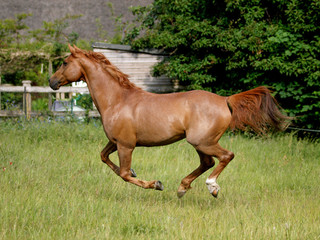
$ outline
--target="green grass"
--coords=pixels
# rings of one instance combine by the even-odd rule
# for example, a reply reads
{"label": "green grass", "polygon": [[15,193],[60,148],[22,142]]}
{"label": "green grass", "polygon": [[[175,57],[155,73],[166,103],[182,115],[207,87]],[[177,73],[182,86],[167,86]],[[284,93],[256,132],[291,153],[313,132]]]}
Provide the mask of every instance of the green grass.
{"label": "green grass", "polygon": [[[29,122],[0,121],[0,239],[198,239],[320,239],[320,143],[297,140],[293,135],[277,136],[266,138],[248,138],[241,135],[226,135],[220,140],[221,145],[235,153],[235,158],[223,172],[218,180],[221,189],[218,199],[214,199],[207,190],[205,182],[211,170],[199,177],[193,184],[193,188],[181,199],[177,199],[176,192],[182,178],[198,166],[199,162],[197,154],[191,146],[183,141],[165,147],[147,148],[137,148],[134,153],[132,166],[140,179],[151,180],[161,180],[165,186],[164,192],[143,189],[125,182],[113,173],[100,159],[100,153],[107,141],[100,124],[86,124],[35,121]],[[117,156],[113,153],[111,160],[118,162]]]}

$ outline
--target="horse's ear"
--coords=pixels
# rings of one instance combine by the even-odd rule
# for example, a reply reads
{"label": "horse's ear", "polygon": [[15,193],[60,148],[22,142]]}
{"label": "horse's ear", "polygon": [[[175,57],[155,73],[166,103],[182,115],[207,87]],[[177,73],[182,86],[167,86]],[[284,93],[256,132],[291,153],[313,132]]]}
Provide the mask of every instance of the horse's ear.
{"label": "horse's ear", "polygon": [[74,47],[72,47],[69,43],[68,45],[69,49],[72,55],[75,55],[76,51]]}
{"label": "horse's ear", "polygon": [[81,49],[79,48],[74,44],[73,46],[75,50],[80,51],[81,53]]}

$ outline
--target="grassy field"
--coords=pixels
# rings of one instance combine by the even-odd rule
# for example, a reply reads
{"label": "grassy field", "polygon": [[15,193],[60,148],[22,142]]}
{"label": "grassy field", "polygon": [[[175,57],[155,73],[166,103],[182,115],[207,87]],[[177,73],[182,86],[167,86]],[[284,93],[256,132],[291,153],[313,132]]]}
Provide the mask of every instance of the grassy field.
{"label": "grassy field", "polygon": [[[137,148],[134,153],[133,167],[139,178],[149,180],[161,180],[165,187],[163,192],[143,189],[125,182],[113,173],[100,159],[100,152],[107,142],[100,123],[85,124],[35,121],[31,122],[0,122],[0,239],[198,239],[320,239],[320,144],[296,139],[293,135],[277,136],[266,138],[248,138],[241,135],[226,135],[221,140],[221,145],[235,153],[235,158],[220,176],[218,182],[221,187],[218,199],[213,198],[206,189],[205,181],[210,172],[206,172],[193,183],[193,188],[181,199],[177,199],[176,192],[181,179],[198,166],[198,156],[192,147],[184,141],[169,146],[153,148]],[[111,159],[118,163],[116,154],[112,154]]]}

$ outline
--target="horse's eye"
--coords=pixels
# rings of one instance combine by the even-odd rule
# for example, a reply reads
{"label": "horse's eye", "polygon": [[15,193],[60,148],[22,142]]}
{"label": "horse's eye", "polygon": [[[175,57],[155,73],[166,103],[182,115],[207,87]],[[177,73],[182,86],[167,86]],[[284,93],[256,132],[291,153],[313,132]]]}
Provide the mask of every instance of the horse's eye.
{"label": "horse's eye", "polygon": [[67,62],[63,62],[63,66],[66,66],[67,64]]}

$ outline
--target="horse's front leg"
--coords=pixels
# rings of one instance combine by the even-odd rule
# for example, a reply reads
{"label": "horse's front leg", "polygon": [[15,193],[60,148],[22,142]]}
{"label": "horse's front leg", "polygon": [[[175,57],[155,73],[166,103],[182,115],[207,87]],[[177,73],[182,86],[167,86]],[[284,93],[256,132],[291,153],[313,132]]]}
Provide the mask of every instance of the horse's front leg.
{"label": "horse's front leg", "polygon": [[[116,144],[115,144],[110,141],[106,146],[101,152],[101,160],[105,163],[119,176],[120,176],[120,168],[109,159],[109,155],[116,151],[117,149],[117,148]],[[133,169],[130,169],[131,175],[132,177],[136,177],[137,176]]]}
{"label": "horse's front leg", "polygon": [[135,148],[129,148],[124,146],[120,144],[117,144],[117,147],[120,164],[120,176],[124,181],[129,182],[146,189],[150,189],[163,190],[163,184],[159,181],[146,181],[137,179],[133,177],[132,178],[131,169],[132,153],[134,149]]}

